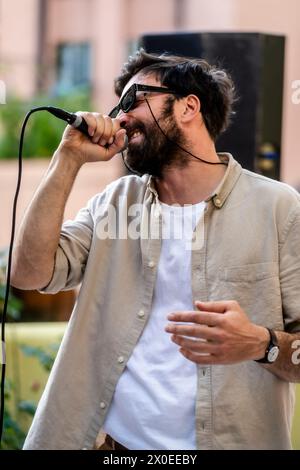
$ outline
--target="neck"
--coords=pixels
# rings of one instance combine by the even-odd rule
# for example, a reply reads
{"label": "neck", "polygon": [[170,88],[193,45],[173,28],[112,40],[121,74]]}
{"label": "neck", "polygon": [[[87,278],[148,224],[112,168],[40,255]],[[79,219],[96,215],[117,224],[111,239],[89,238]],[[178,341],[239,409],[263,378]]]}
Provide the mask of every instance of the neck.
{"label": "neck", "polygon": [[[196,160],[191,157],[188,165],[183,168],[176,167],[167,169],[161,179],[156,179],[156,186],[160,200],[167,204],[195,204],[207,199],[214,191],[222,179],[225,173],[227,167],[224,165],[210,165]],[[217,152],[213,151],[202,157],[207,161],[216,162],[220,162]]]}

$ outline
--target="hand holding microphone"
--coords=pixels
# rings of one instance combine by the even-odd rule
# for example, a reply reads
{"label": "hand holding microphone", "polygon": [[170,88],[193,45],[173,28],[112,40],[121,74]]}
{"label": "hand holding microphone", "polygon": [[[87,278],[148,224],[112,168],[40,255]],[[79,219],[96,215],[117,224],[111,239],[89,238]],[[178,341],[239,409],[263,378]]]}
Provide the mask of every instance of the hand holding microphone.
{"label": "hand holding microphone", "polygon": [[99,113],[81,112],[75,114],[67,112],[63,110],[48,106],[47,110],[52,114],[59,118],[64,120],[70,124],[65,130],[58,150],[65,152],[79,159],[81,164],[86,162],[101,161],[108,161],[115,155],[123,150],[127,147],[127,140],[126,131],[120,127],[120,122],[117,118],[113,119],[108,116]]}

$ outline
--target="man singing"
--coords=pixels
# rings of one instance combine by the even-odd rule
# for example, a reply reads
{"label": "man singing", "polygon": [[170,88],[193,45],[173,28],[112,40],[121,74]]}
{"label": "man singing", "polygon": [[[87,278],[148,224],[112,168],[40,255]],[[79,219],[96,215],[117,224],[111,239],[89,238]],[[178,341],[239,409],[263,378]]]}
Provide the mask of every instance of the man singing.
{"label": "man singing", "polygon": [[[109,116],[96,113],[81,113],[88,124],[90,139],[69,125],[28,210],[20,229],[14,254],[13,285],[23,289],[37,289],[50,293],[73,288],[81,283],[80,293],[57,357],[25,443],[24,449],[92,449],[100,428],[107,434],[102,449],[289,449],[294,397],[294,383],[300,381],[300,369],[295,353],[300,343],[300,197],[291,187],[243,169],[229,153],[216,153],[215,141],[229,124],[234,98],[234,86],[228,74],[200,60],[173,56],[148,54],[141,50],[125,64],[114,85],[120,100]],[[82,165],[89,162],[110,160],[126,146],[125,162],[134,174],[120,178],[90,200],[73,221],[62,224],[65,206],[73,184]]]}

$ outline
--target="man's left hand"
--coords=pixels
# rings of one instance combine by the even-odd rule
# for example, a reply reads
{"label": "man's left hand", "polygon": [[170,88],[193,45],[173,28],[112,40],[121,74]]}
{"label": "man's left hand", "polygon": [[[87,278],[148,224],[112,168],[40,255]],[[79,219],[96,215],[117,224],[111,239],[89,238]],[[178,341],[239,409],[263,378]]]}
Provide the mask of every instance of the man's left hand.
{"label": "man's left hand", "polygon": [[259,359],[263,357],[269,342],[269,333],[267,329],[263,327],[250,322],[246,314],[236,301],[228,301],[200,302],[196,301],[195,305],[198,310],[194,311],[184,311],[169,313],[168,320],[172,322],[168,324],[165,330],[172,334],[171,338],[173,342],[180,346],[179,351],[188,359],[198,364],[206,365],[215,364],[231,364],[249,360]]}

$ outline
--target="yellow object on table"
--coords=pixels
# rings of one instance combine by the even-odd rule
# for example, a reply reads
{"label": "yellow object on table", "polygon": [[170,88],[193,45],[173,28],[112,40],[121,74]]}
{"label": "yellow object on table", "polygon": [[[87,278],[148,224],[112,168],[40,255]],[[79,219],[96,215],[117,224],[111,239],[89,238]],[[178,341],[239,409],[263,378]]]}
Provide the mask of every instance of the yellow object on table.
{"label": "yellow object on table", "polygon": [[50,352],[55,358],[55,352],[58,348],[66,328],[67,322],[36,322],[34,323],[10,323],[6,325],[6,360],[7,382],[12,385],[11,398],[6,403],[12,415],[18,422],[24,431],[26,432],[30,425],[31,421],[30,416],[18,410],[18,404],[24,400],[33,402],[37,404],[43,391],[48,378],[49,373],[37,357],[26,355],[22,350],[23,347],[38,348],[45,352]]}

